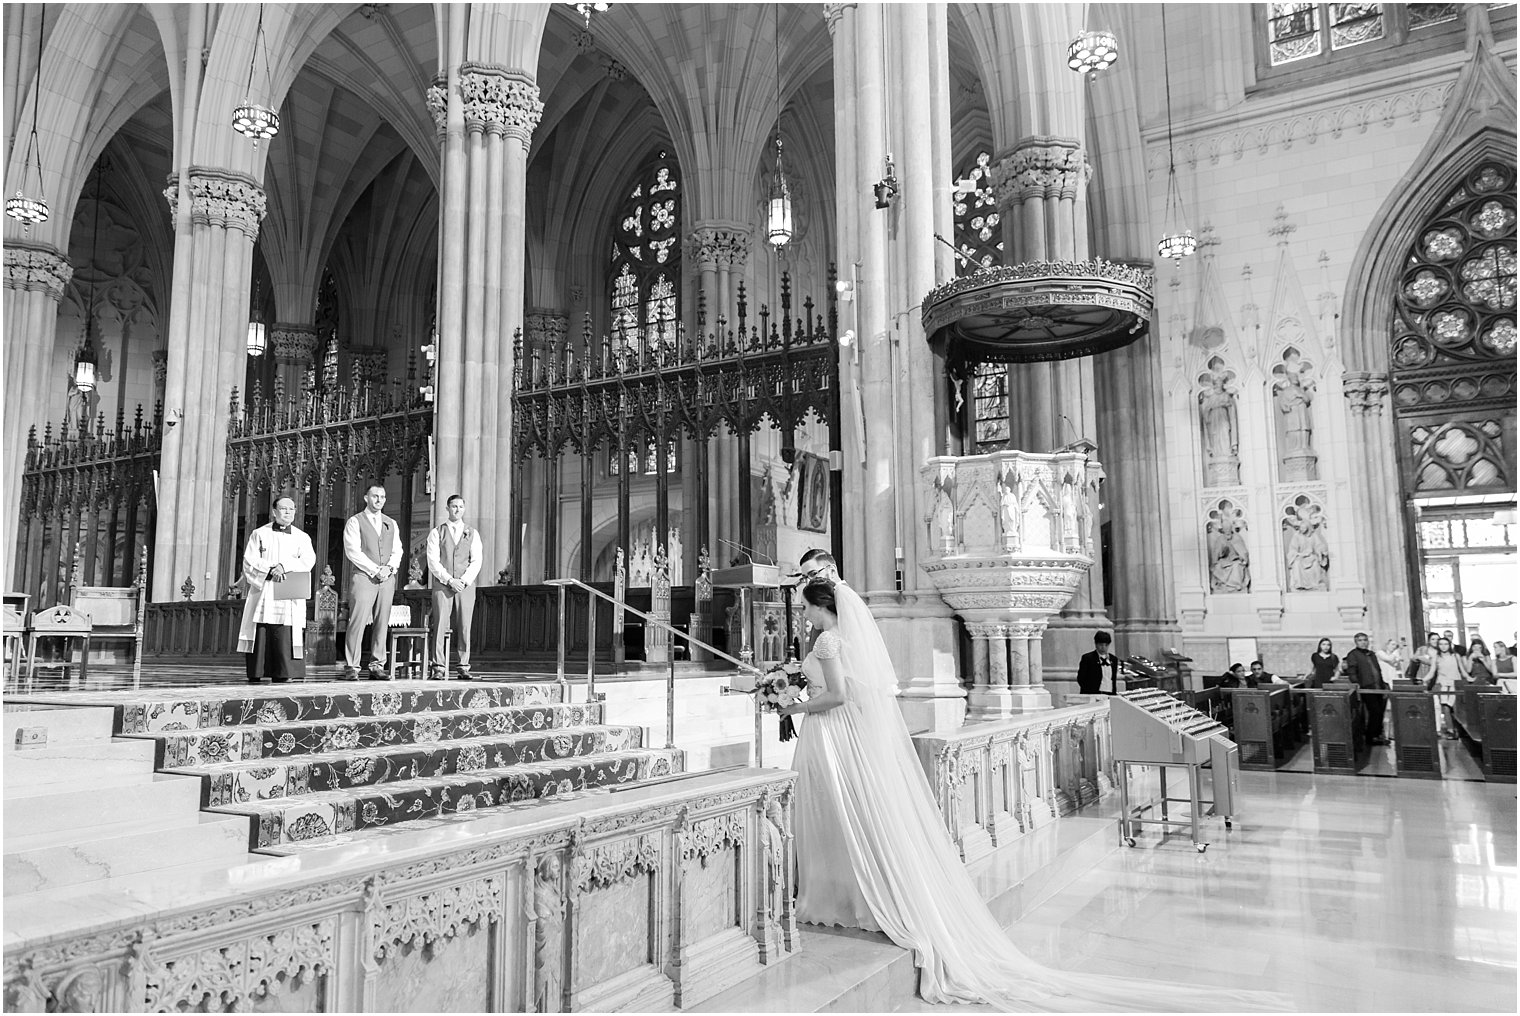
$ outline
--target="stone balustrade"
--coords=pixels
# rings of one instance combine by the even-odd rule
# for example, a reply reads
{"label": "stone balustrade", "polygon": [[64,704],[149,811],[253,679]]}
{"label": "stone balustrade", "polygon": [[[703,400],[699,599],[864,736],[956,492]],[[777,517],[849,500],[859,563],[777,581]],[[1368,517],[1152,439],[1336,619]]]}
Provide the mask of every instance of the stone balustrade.
{"label": "stone balustrade", "polygon": [[746,769],[514,815],[487,833],[428,837],[404,850],[358,852],[329,864],[291,857],[244,866],[217,892],[186,886],[173,906],[144,917],[129,895],[98,894],[66,913],[7,908],[4,986],[7,1012],[269,1010],[330,1012],[663,1010],[696,1004],[801,948],[792,903],[791,773]]}
{"label": "stone balustrade", "polygon": [[1094,558],[1092,530],[1102,469],[1083,446],[1048,454],[1008,451],[973,456],[929,458],[921,470],[930,509],[924,520],[928,552],[921,565],[946,602],[964,620],[973,645],[973,685],[968,695],[967,723],[1007,718],[1017,713],[1050,708],[1052,699],[1043,685],[1041,639],[1048,620],[1068,603]]}
{"label": "stone balustrade", "polygon": [[952,731],[916,735],[913,740],[950,834],[968,863],[1090,802],[1113,789],[1113,767],[1107,702],[1042,712],[1003,721],[971,724]]}

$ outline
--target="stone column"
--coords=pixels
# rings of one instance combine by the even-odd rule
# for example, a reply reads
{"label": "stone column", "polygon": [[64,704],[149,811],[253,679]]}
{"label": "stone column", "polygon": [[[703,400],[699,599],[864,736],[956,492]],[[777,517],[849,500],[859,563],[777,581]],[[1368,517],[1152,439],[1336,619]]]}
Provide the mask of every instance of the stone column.
{"label": "stone column", "polygon": [[[733,275],[746,265],[751,235],[749,229],[741,224],[724,220],[712,220],[699,223],[687,236],[700,272],[700,290],[706,311],[705,331],[711,332],[721,346],[726,340],[726,332],[736,326],[737,307],[733,292]],[[741,542],[739,515],[740,485],[748,481],[740,476],[736,437],[721,429],[707,441],[713,453],[710,519],[708,529],[715,537],[712,548],[720,567],[732,559],[735,551],[718,541],[725,539]]]}
{"label": "stone column", "polygon": [[1394,421],[1386,410],[1390,388],[1387,374],[1348,371],[1343,374],[1342,387],[1349,409],[1350,464],[1358,546],[1368,611],[1365,628],[1376,633],[1411,630],[1418,607],[1411,600],[1408,566],[1410,561],[1396,449]]}
{"label": "stone column", "polygon": [[19,569],[13,576],[9,560],[19,542],[21,494],[29,428],[42,423],[40,416],[45,412],[47,376],[54,348],[59,303],[74,271],[63,253],[48,245],[7,239],[5,246],[4,357],[4,500],[0,507],[7,521],[0,536],[0,576],[24,589]]}
{"label": "stone column", "polygon": [[[176,222],[175,292],[170,321],[165,399],[166,431],[163,439],[157,505],[153,599],[157,602],[172,601],[187,578],[206,596],[214,596],[228,584],[220,554],[220,522],[227,507],[223,496],[229,399],[232,387],[240,382],[245,368],[249,275],[253,244],[265,211],[265,193],[253,178],[231,171],[191,167],[185,189],[173,178],[165,194]],[[189,210],[180,207],[182,189],[190,199]]]}
{"label": "stone column", "polygon": [[[436,426],[435,525],[443,516],[442,496],[458,491],[465,496],[484,543],[485,573],[493,575],[510,562],[513,544],[510,529],[513,472],[511,468],[513,335],[524,323],[523,295],[525,172],[528,145],[543,110],[532,75],[503,66],[461,62],[450,66],[445,83],[429,89],[429,106],[442,129],[444,175],[438,325],[438,386]],[[451,39],[450,52],[463,53],[463,38]],[[462,19],[454,19],[449,27],[463,34]]]}

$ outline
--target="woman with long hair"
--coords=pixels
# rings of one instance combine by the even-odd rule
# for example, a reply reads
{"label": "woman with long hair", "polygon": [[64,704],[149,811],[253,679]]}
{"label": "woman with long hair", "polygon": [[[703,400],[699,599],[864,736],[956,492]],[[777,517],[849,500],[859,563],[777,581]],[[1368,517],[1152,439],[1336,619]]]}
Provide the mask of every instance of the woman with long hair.
{"label": "woman with long hair", "polygon": [[1482,639],[1474,636],[1469,643],[1466,661],[1470,678],[1473,682],[1487,685],[1496,683],[1494,675],[1494,661]]}
{"label": "woman with long hair", "polygon": [[1272,994],[1146,982],[1092,973],[1051,970],[1027,958],[1013,946],[982,900],[944,826],[897,705],[897,679],[874,620],[863,600],[844,584],[817,577],[803,588],[806,618],[821,631],[803,665],[810,698],[781,710],[784,715],[806,713],[792,764],[798,774],[794,799],[800,918],[805,922],[879,931],[913,954],[920,971],[919,994],[930,1003],[986,1003],[1011,1011],[1180,1010],[1202,1011],[1288,1008],[1288,1000]]}
{"label": "woman with long hair", "polygon": [[1437,640],[1435,656],[1431,662],[1431,674],[1426,687],[1438,693],[1443,719],[1442,738],[1453,739],[1458,738],[1454,717],[1454,696],[1457,679],[1470,679],[1466,659],[1454,652],[1451,638],[1442,636]]}
{"label": "woman with long hair", "polygon": [[1513,655],[1504,642],[1495,640],[1494,649],[1494,671],[1496,679],[1513,679],[1516,673],[1515,660]]}
{"label": "woman with long hair", "polygon": [[1341,660],[1333,651],[1332,641],[1328,638],[1321,638],[1314,653],[1310,657],[1311,668],[1309,686],[1317,689],[1334,680]]}

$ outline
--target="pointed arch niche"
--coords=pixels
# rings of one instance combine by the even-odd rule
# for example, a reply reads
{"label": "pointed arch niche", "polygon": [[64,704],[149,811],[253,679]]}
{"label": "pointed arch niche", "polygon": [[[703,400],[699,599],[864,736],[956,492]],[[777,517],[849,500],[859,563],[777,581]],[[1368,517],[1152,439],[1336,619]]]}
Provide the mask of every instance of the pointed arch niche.
{"label": "pointed arch niche", "polygon": [[1370,628],[1388,633],[1453,628],[1461,638],[1512,631],[1520,617],[1515,607],[1484,606],[1514,599],[1506,590],[1515,563],[1515,256],[1516,80],[1496,54],[1482,13],[1469,22],[1468,58],[1428,144],[1386,201],[1350,267],[1346,300],[1344,392],[1349,402],[1352,464]]}

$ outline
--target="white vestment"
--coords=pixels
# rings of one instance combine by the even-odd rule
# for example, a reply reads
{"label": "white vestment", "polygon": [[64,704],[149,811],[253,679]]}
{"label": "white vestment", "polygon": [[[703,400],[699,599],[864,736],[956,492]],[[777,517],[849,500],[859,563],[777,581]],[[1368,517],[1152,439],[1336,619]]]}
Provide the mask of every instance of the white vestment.
{"label": "white vestment", "polygon": [[286,533],[276,532],[273,525],[264,525],[250,534],[243,560],[243,577],[248,589],[239,635],[238,652],[253,652],[256,626],[260,624],[289,625],[292,629],[293,658],[302,659],[307,600],[275,600],[272,587],[267,581],[270,570],[280,564],[288,572],[312,572],[316,562],[314,548],[308,535],[292,526]]}

